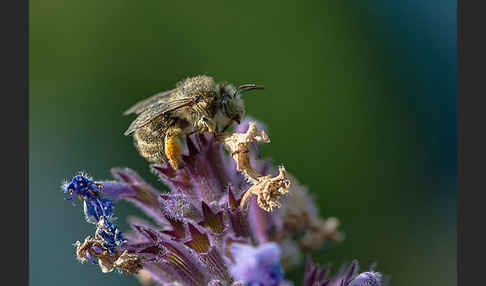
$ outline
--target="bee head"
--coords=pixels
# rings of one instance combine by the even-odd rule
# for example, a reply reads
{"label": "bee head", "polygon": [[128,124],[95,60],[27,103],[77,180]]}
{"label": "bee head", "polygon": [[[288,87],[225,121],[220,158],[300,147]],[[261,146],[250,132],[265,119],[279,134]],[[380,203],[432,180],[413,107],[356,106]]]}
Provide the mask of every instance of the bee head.
{"label": "bee head", "polygon": [[222,99],[221,103],[223,111],[228,118],[235,122],[239,123],[244,115],[244,106],[241,96],[245,91],[256,89],[263,89],[263,86],[258,86],[254,84],[248,84],[242,85],[237,88],[230,84],[222,84],[221,87],[220,92]]}

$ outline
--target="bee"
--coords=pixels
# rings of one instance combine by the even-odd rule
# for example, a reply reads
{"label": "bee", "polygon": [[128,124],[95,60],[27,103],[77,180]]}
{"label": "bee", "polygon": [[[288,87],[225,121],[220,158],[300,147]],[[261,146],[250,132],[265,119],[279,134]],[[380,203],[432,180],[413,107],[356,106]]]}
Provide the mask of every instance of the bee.
{"label": "bee", "polygon": [[179,82],[174,89],[158,93],[137,103],[127,110],[123,115],[136,114],[138,115],[123,135],[133,135],[135,147],[146,160],[153,163],[169,163],[173,169],[179,169],[181,160],[181,149],[178,138],[195,133],[203,133],[207,132],[217,134],[223,132],[234,123],[239,123],[245,114],[244,102],[240,97],[243,92],[256,89],[263,89],[263,86],[258,86],[254,84],[246,84],[238,87],[226,82],[216,83],[212,77],[203,75],[188,78]]}

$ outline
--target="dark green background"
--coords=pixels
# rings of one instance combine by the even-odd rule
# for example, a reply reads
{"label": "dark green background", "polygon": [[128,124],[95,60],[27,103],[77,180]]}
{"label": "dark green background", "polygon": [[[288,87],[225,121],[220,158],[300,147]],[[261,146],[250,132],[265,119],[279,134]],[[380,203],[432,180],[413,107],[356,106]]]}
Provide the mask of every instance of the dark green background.
{"label": "dark green background", "polygon": [[[30,280],[31,285],[138,285],[136,279],[115,274],[101,274],[98,268],[91,265],[81,265],[75,260],[73,242],[93,232],[93,226],[83,222],[80,204],[74,209],[63,197],[58,185],[79,170],[84,170],[98,179],[110,178],[109,169],[114,166],[128,166],[137,170],[151,182],[162,188],[133,147],[131,138],[121,135],[132,119],[120,116],[131,104],[156,92],[172,88],[177,81],[185,77],[202,73],[239,84],[253,82],[265,85],[266,91],[250,95],[245,98],[248,114],[267,123],[272,144],[262,147],[263,154],[277,164],[281,163],[309,188],[316,198],[323,216],[337,216],[347,237],[341,245],[312,254],[320,263],[333,262],[335,269],[343,262],[358,258],[364,267],[377,260],[379,270],[391,276],[391,285],[455,285],[456,281],[456,36],[456,1],[240,1],[236,2],[222,1],[94,1],[31,0],[30,5]],[[141,212],[122,201],[116,209],[122,229],[126,229],[125,216]],[[295,270],[289,277],[301,282],[302,274]]]}

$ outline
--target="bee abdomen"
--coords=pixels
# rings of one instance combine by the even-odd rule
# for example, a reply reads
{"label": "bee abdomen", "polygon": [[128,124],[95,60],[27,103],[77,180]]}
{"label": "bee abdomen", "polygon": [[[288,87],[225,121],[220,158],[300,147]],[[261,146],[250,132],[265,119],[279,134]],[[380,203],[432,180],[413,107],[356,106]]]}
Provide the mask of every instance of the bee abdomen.
{"label": "bee abdomen", "polygon": [[164,150],[164,144],[165,132],[162,130],[152,130],[151,126],[146,126],[136,130],[133,136],[135,145],[141,156],[150,162],[155,163],[163,163],[167,161]]}

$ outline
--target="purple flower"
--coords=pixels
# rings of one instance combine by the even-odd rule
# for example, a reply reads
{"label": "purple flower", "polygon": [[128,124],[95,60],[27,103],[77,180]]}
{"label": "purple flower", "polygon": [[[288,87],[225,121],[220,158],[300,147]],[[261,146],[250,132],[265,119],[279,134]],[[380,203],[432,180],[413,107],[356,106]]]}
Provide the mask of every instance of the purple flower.
{"label": "purple flower", "polygon": [[84,209],[85,217],[87,222],[95,224],[99,221],[101,216],[108,218],[113,215],[114,206],[111,200],[99,198],[94,200],[84,200]]}
{"label": "purple flower", "polygon": [[277,243],[269,242],[256,247],[249,245],[234,243],[230,246],[230,251],[235,263],[230,269],[231,273],[235,279],[242,281],[247,285],[258,286],[278,286],[283,280],[283,271],[280,262],[281,251]]}
{"label": "purple flower", "polygon": [[304,281],[304,286],[384,286],[387,284],[382,278],[381,274],[373,271],[374,265],[369,272],[364,272],[358,275],[357,274],[359,267],[357,260],[354,260],[347,268],[343,267],[332,277],[328,276],[330,269],[329,265],[325,265],[323,268],[316,265],[308,258],[306,264],[305,276]]}
{"label": "purple flower", "polygon": [[[285,178],[275,180],[276,173],[284,177],[282,169],[273,168],[269,162],[260,160],[254,141],[244,149],[227,153],[223,148],[225,141],[208,134],[194,134],[184,138],[185,143],[179,170],[175,170],[168,164],[151,164],[151,169],[170,190],[167,194],[149,184],[134,171],[128,168],[114,168],[110,171],[116,180],[97,182],[85,175],[77,175],[63,187],[65,192],[70,194],[70,201],[76,196],[83,201],[83,210],[87,221],[96,225],[93,236],[86,237],[83,243],[76,241],[76,253],[79,260],[97,262],[103,272],[110,272],[116,269],[124,273],[139,275],[140,281],[151,281],[163,285],[178,285],[201,286],[211,285],[280,286],[291,284],[284,277],[284,267],[290,266],[281,257],[293,256],[298,263],[302,253],[311,246],[317,247],[335,232],[335,227],[328,227],[318,216],[318,212],[311,198],[299,184],[282,184]],[[382,286],[381,275],[372,271],[356,275],[357,262],[353,262],[349,268],[341,271],[333,277],[327,278],[328,268],[320,268],[308,261],[305,278],[305,286]],[[134,204],[152,219],[151,223],[135,217],[128,218],[131,230],[122,233],[117,225],[113,223],[114,202],[125,200]],[[255,126],[244,120],[236,129],[238,139],[253,130]],[[283,187],[291,194],[289,203],[282,199],[283,206],[279,209],[279,191]],[[236,167],[235,157],[239,158],[240,167],[252,167],[251,176]],[[271,203],[273,207],[261,208],[263,203]],[[269,138],[257,142],[269,143]],[[256,128],[264,128],[258,122]],[[259,184],[259,188],[251,188]],[[292,249],[294,255],[287,250]]]}
{"label": "purple flower", "polygon": [[71,197],[67,200],[73,200],[74,196],[78,196],[79,199],[83,201],[84,211],[86,221],[90,223],[95,224],[99,221],[100,217],[110,218],[113,214],[114,206],[111,200],[100,197],[103,190],[103,184],[96,183],[90,178],[84,175],[75,175],[70,183],[65,184],[63,187],[65,193],[70,193]]}
{"label": "purple flower", "polygon": [[102,187],[98,184],[97,184],[91,179],[82,174],[74,176],[70,183],[66,184],[64,187],[64,192],[66,193],[70,192],[71,196],[68,200],[72,200],[76,195],[85,200],[90,199],[95,199],[99,198],[99,192]]}
{"label": "purple flower", "polygon": [[381,286],[382,276],[379,272],[364,272],[360,274],[353,280],[347,285],[349,286]]}
{"label": "purple flower", "polygon": [[71,193],[70,201],[76,194],[83,203],[83,208],[85,216],[87,222],[96,224],[95,238],[87,237],[84,244],[77,243],[78,258],[82,261],[88,260],[95,264],[95,257],[97,257],[100,265],[105,272],[111,271],[114,266],[109,263],[114,264],[116,259],[122,255],[119,251],[119,247],[126,241],[123,236],[117,225],[112,222],[114,206],[113,202],[109,199],[102,197],[104,185],[100,183],[96,183],[85,175],[76,175],[71,181],[63,187],[65,193]]}
{"label": "purple flower", "polygon": [[116,247],[121,245],[125,240],[122,234],[119,230],[117,225],[112,223],[108,218],[101,217],[98,224],[95,235],[100,237],[102,240],[104,249],[108,250],[110,254],[115,253]]}

